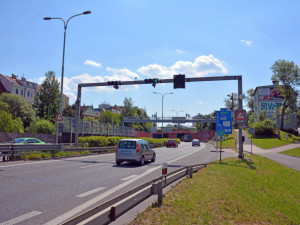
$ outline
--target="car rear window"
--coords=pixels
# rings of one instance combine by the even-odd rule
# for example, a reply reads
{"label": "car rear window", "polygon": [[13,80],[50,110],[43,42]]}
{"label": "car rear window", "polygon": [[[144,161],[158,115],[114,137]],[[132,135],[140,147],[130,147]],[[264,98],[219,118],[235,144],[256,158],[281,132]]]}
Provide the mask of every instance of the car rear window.
{"label": "car rear window", "polygon": [[119,148],[128,149],[135,149],[136,147],[136,141],[120,141],[119,144],[118,148],[119,146]]}

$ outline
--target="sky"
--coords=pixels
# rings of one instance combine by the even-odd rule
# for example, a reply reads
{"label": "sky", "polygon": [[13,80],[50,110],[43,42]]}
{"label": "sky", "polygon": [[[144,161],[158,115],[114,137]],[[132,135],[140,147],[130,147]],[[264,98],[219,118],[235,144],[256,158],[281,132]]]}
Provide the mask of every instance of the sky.
{"label": "sky", "polygon": [[[63,22],[59,20],[43,20],[44,17],[59,17],[67,21],[71,16],[90,10],[91,14],[74,17],[68,23],[66,35],[63,93],[70,97],[70,104],[74,104],[77,96],[78,83],[94,83],[121,80],[119,81],[142,80],[151,78],[172,79],[175,74],[185,74],[186,78],[242,75],[243,93],[258,86],[271,85],[272,66],[276,60],[283,59],[300,64],[300,12],[300,1],[296,0],[242,0],[211,1],[203,0],[46,0],[0,0],[1,13],[0,18],[0,73],[9,76],[13,73],[30,81],[41,84],[47,71],[53,70],[59,82],[61,78],[64,32]],[[131,98],[135,106],[146,109],[148,115],[162,114],[162,96],[153,92],[164,94],[173,92],[164,96],[163,107],[164,117],[169,117],[202,114],[209,114],[225,106],[224,99],[233,92],[237,94],[238,86],[237,81],[188,82],[185,89],[173,89],[173,84],[157,84],[155,88],[150,85],[121,86],[117,90],[112,87],[83,88],[81,104],[95,107],[104,102],[113,105],[123,105],[124,97]]]}

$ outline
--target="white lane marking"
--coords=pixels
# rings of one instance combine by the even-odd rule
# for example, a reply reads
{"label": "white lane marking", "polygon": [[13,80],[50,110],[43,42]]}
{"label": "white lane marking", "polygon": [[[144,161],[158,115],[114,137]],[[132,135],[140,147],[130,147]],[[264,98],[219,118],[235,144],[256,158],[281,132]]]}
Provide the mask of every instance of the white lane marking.
{"label": "white lane marking", "polygon": [[79,198],[85,197],[92,194],[100,191],[105,189],[105,187],[101,187],[94,189],[84,193],[78,195],[75,197],[81,197]]}
{"label": "white lane marking", "polygon": [[35,216],[36,216],[42,213],[43,212],[36,211],[32,211],[32,212],[25,214],[21,216],[17,217],[5,222],[1,223],[0,224],[1,225],[11,225],[16,224],[23,221]]}
{"label": "white lane marking", "polygon": [[202,150],[205,146],[205,144],[203,145],[199,147],[201,148],[199,148],[195,151],[181,157],[175,159],[167,162],[167,163],[171,163],[183,158],[188,156],[198,151]]}
{"label": "white lane marking", "polygon": [[[74,160],[74,158],[65,158],[67,159],[59,160],[60,159],[54,160],[47,160],[39,162],[31,162],[19,164],[9,165],[0,166],[0,168],[12,167],[21,166],[32,165],[36,164],[49,163],[53,162],[68,161]],[[104,155],[101,155],[97,156],[93,155],[94,156],[88,156],[80,157],[80,159],[87,158],[96,157],[100,157],[104,156]],[[105,153],[105,157],[106,155],[111,154],[115,154],[113,153],[110,153],[106,154]]]}
{"label": "white lane marking", "polygon": [[127,177],[126,177],[122,179],[120,179],[124,181],[129,180],[137,176],[138,175],[132,175]]}
{"label": "white lane marking", "polygon": [[119,185],[105,192],[86,202],[74,208],[69,211],[50,221],[43,225],[47,225],[60,224],[64,222],[74,216],[80,213],[84,210],[96,203],[104,198],[121,189],[131,183],[148,174],[160,168],[161,168],[161,166],[157,166],[157,167],[152,168],[130,180],[126,181]]}

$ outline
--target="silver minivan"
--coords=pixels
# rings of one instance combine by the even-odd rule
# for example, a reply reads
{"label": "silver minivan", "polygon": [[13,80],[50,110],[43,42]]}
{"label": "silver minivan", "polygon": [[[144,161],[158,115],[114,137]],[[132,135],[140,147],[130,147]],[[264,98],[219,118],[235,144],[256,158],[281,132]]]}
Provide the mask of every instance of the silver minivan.
{"label": "silver minivan", "polygon": [[136,162],[140,164],[142,166],[144,165],[145,161],[151,160],[151,162],[155,162],[156,156],[155,152],[147,141],[140,139],[123,139],[119,141],[116,151],[115,157],[116,163],[117,165],[121,165],[121,163],[125,161],[128,162]]}

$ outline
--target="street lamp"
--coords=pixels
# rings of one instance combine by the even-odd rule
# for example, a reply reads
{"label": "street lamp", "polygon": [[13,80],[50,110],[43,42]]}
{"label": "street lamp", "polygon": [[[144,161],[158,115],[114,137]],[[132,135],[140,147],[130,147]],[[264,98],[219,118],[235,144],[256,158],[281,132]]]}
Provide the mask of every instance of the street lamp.
{"label": "street lamp", "polygon": [[61,80],[61,87],[60,98],[60,102],[59,111],[62,117],[62,106],[63,88],[64,70],[64,65],[65,51],[65,47],[66,33],[68,22],[73,18],[77,16],[90,14],[92,12],[90,11],[85,11],[82,13],[71,16],[65,23],[65,20],[59,17],[44,17],[43,19],[45,20],[58,19],[63,21],[64,25],[64,34],[63,51],[62,65]]}
{"label": "street lamp", "polygon": [[[180,112],[184,112],[181,110],[179,111],[173,110],[172,111],[176,112],[176,117],[178,117],[178,113]],[[179,121],[176,128],[176,139],[177,137],[177,132],[179,124]]]}
{"label": "street lamp", "polygon": [[163,94],[162,93],[154,92],[152,93],[154,94],[158,94],[162,96],[162,139],[163,137],[163,104],[164,96],[168,94],[174,94],[172,92]]}

